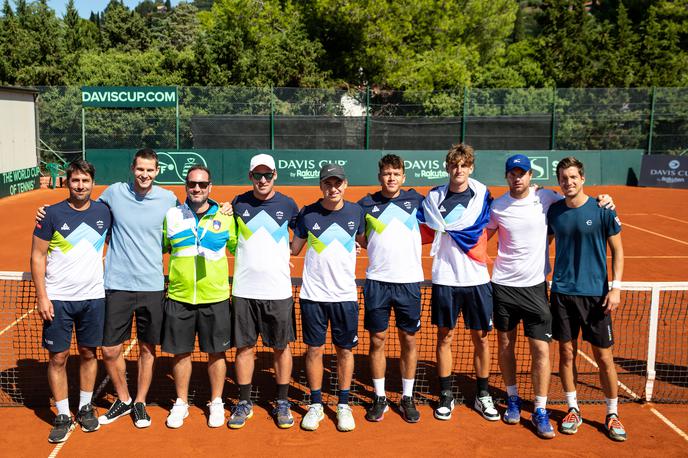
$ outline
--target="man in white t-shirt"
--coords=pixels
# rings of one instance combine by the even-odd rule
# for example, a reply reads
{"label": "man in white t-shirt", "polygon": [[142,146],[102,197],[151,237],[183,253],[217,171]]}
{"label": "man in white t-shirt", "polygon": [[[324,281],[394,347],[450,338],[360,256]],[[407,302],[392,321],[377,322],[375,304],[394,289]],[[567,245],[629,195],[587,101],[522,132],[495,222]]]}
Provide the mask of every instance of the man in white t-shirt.
{"label": "man in white t-shirt", "polygon": [[[555,434],[546,409],[547,396],[551,373],[549,347],[552,337],[552,317],[547,296],[546,276],[549,271],[546,215],[550,206],[564,197],[551,190],[530,187],[532,176],[531,163],[527,155],[517,154],[508,158],[505,167],[505,177],[510,190],[492,203],[488,227],[488,237],[498,234],[499,244],[492,275],[492,282],[494,309],[494,324],[498,332],[498,360],[508,395],[507,408],[502,417],[506,424],[520,424],[521,401],[516,382],[516,363],[514,351],[517,337],[517,324],[523,320],[524,333],[528,338],[532,359],[532,382],[535,395],[534,410],[531,420],[538,435],[543,438],[553,438]],[[598,197],[602,205],[611,204],[611,198],[603,195]]]}

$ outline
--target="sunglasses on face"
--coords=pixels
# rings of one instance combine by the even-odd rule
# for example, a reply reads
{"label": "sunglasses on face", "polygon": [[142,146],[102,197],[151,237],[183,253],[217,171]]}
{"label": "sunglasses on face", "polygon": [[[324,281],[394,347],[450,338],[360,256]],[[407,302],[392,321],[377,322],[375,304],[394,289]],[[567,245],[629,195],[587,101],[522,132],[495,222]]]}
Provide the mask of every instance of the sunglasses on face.
{"label": "sunglasses on face", "polygon": [[201,189],[205,189],[209,186],[210,182],[208,181],[188,181],[187,180],[186,185],[189,189],[193,189],[197,186],[201,187],[199,188]]}
{"label": "sunglasses on face", "polygon": [[272,180],[274,176],[274,172],[267,172],[263,173],[259,172],[251,172],[251,175],[254,180],[259,181],[262,179],[260,178],[265,178],[267,182]]}

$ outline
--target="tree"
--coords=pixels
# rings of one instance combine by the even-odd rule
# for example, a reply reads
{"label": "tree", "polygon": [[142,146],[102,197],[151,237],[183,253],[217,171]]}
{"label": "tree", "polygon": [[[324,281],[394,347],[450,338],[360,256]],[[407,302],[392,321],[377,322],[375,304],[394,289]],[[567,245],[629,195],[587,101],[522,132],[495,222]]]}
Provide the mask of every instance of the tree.
{"label": "tree", "polygon": [[190,45],[195,41],[200,31],[200,22],[197,15],[198,11],[192,4],[186,3],[180,3],[176,8],[159,20],[154,22],[152,28],[151,32],[158,47],[162,49],[171,48],[181,50]]}
{"label": "tree", "polygon": [[67,52],[77,52],[82,46],[79,28],[80,18],[74,4],[74,0],[69,0],[66,7],[66,10],[63,22],[66,28],[65,35],[65,41]]}
{"label": "tree", "polygon": [[150,43],[150,33],[142,17],[136,12],[129,11],[128,8],[116,0],[110,0],[110,1],[103,13],[101,30],[102,38],[102,44],[105,49],[114,48],[124,50],[143,50],[147,49]]}

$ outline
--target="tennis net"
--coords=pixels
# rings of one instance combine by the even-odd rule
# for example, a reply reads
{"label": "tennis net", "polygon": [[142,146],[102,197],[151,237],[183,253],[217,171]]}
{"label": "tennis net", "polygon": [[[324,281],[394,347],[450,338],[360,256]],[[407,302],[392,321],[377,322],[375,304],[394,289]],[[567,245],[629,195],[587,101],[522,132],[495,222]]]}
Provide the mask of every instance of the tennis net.
{"label": "tennis net", "polygon": [[[624,282],[621,307],[614,313],[614,357],[619,377],[619,397],[621,402],[640,401],[688,403],[688,283],[636,283]],[[46,377],[48,354],[41,346],[41,320],[36,311],[35,290],[29,274],[20,272],[0,272],[0,406],[38,406],[50,404],[50,392]],[[435,357],[436,329],[430,323],[430,284],[425,282],[422,286],[422,328],[417,335],[418,363],[416,374],[415,395],[419,403],[434,402],[438,391]],[[460,322],[457,326],[452,348],[455,363],[452,374],[454,394],[458,400],[472,399],[475,392],[475,377],[473,369],[473,351],[469,334]],[[362,281],[359,281],[359,343],[355,350],[355,371],[351,390],[353,403],[368,403],[374,395],[367,356],[371,340],[363,328]],[[305,370],[306,347],[302,340],[298,299],[300,279],[294,279],[294,289],[297,336],[291,347],[295,359],[290,393],[293,403],[308,403],[308,391]],[[579,345],[578,366],[578,397],[581,402],[603,402],[604,398],[590,345],[581,341]],[[252,398],[259,402],[267,402],[274,398],[275,390],[272,365],[272,351],[261,344],[260,339],[256,349]],[[171,369],[172,355],[159,352],[148,400],[152,403],[169,405],[175,398]],[[387,361],[386,382],[389,400],[398,401],[401,390],[399,341],[392,319],[387,338]],[[534,396],[530,376],[530,352],[520,327],[517,348],[517,379],[521,396],[529,400]],[[196,350],[192,355],[193,372],[190,388],[190,402],[204,403],[209,397],[205,355]],[[324,359],[325,373],[323,382],[324,402],[336,403],[337,385],[336,352],[328,339]],[[489,383],[494,396],[501,400],[507,396],[497,362],[496,332],[490,335],[492,367]],[[136,389],[138,347],[134,338],[124,344],[127,374],[132,392]],[[558,375],[558,346],[551,344],[552,380],[549,395],[551,402],[564,402],[565,398]],[[114,390],[100,361],[95,402],[105,405],[114,400]],[[78,351],[73,341],[68,366],[71,396],[78,396]],[[234,349],[227,352],[228,370],[224,396],[235,400],[238,392],[233,364]]]}

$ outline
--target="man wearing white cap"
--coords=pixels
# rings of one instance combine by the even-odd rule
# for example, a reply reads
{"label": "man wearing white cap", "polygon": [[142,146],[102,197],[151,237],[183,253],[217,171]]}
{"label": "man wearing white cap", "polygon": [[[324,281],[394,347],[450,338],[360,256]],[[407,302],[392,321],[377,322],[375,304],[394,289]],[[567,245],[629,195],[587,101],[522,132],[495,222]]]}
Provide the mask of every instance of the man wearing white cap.
{"label": "man wearing white cap", "polygon": [[274,363],[277,392],[274,413],[276,424],[281,428],[290,428],[294,423],[288,400],[288,391],[292,369],[292,356],[288,345],[295,340],[295,329],[290,264],[289,228],[293,227],[299,209],[293,199],[274,190],[277,173],[273,157],[266,154],[257,154],[250,160],[248,177],[253,186],[252,190],[235,197],[232,204],[238,230],[238,243],[236,251],[232,291],[232,322],[234,342],[237,349],[235,365],[240,398],[227,424],[232,429],[242,428],[253,413],[250,396],[254,364],[254,348],[259,334],[264,345],[274,349]]}

